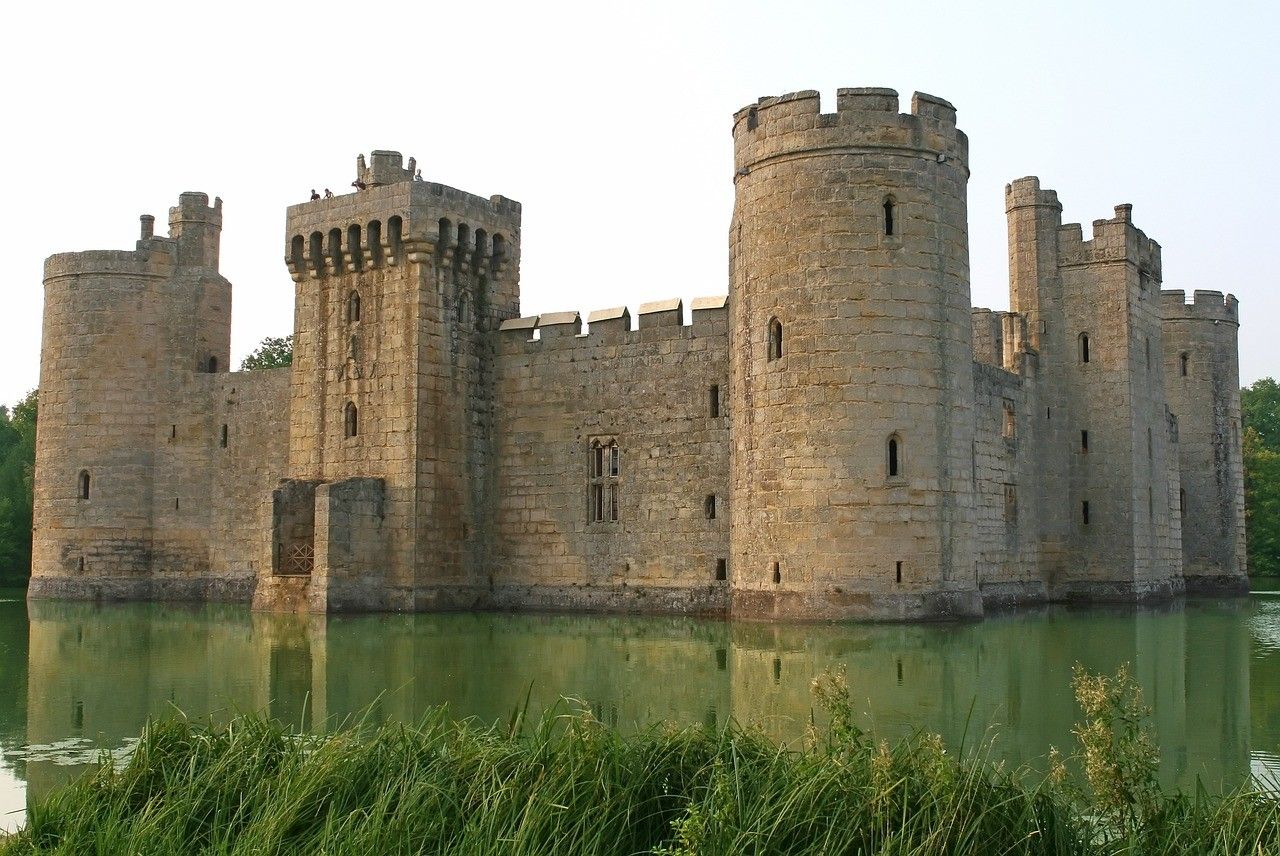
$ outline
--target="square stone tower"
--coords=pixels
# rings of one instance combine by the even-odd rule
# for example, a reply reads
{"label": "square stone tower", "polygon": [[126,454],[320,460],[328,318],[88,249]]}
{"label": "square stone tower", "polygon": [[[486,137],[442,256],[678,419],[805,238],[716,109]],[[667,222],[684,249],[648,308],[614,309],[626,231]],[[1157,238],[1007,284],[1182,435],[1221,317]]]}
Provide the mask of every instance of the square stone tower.
{"label": "square stone tower", "polygon": [[500,196],[487,199],[416,178],[413,158],[406,169],[398,152],[377,151],[357,161],[356,193],[291,206],[287,213],[286,262],[296,287],[288,478],[275,493],[272,550],[255,599],[261,607],[284,598],[302,598],[312,610],[373,609],[417,610],[468,605],[488,551],[492,404],[492,342],[487,333],[518,312],[520,204]]}

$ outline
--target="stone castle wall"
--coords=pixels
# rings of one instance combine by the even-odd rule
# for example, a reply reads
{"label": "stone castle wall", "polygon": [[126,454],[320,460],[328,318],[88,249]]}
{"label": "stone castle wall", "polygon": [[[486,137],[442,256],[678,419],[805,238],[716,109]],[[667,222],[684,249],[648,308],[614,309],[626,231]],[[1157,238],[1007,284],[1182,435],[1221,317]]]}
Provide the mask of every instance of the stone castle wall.
{"label": "stone castle wall", "polygon": [[[723,612],[729,601],[729,478],[728,315],[723,298],[693,301],[691,325],[684,325],[680,300],[645,305],[640,311],[638,329],[632,329],[626,309],[593,313],[585,335],[577,312],[508,321],[500,332],[498,364],[497,470],[501,474],[495,525],[496,557],[488,581],[494,605],[618,609],[659,612]],[[596,476],[593,448],[601,449],[601,468]],[[611,448],[617,448],[617,471],[614,475]]]}
{"label": "stone castle wall", "polygon": [[296,290],[292,368],[228,373],[232,286],[217,271],[222,202],[187,192],[170,212],[169,237],[157,237],[147,216],[135,251],[58,254],[46,262],[32,597],[251,600],[257,609],[326,611],[515,608],[725,614],[753,618],[941,618],[980,615],[987,605],[1055,600],[1142,600],[1191,590],[1242,591],[1245,581],[1235,298],[1215,292],[1161,292],[1160,247],[1133,225],[1130,205],[1084,229],[1062,222],[1057,194],[1029,176],[1007,186],[1011,307],[1006,313],[969,306],[966,193],[968,143],[948,102],[918,93],[904,115],[893,90],[843,89],[829,114],[812,92],[762,99],[734,116],[736,205],[730,231],[729,296],[692,302],[662,302],[592,313],[585,333],[577,312],[519,318],[520,203],[421,181],[394,151],[357,163],[359,192],[289,208],[284,257]]}

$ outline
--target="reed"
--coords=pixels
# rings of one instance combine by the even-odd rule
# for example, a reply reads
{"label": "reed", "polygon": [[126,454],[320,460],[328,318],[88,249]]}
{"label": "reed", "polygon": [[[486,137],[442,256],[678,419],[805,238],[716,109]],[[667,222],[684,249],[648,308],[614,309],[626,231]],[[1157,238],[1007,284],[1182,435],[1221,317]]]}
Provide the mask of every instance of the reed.
{"label": "reed", "polygon": [[1108,721],[1117,726],[1112,742],[1091,731],[1088,752],[1115,755],[1116,765],[1093,757],[1099,786],[1004,769],[981,756],[957,760],[934,735],[921,734],[890,744],[856,729],[842,674],[830,673],[814,683],[826,715],[801,747],[785,747],[736,722],[717,729],[659,725],[625,736],[568,703],[528,724],[518,713],[504,726],[454,721],[445,708],[433,710],[418,724],[353,725],[322,737],[300,734],[262,717],[242,716],[223,728],[200,727],[182,719],[151,722],[127,764],[105,764],[31,806],[26,828],[0,845],[2,854],[473,854],[710,856],[714,854],[1256,854],[1280,852],[1280,803],[1263,793],[1245,790],[1222,795],[1161,794],[1150,782],[1115,782],[1115,777],[1153,775],[1153,768],[1122,758],[1142,731],[1125,718],[1132,696],[1095,683],[1076,687],[1095,694],[1083,728]]}

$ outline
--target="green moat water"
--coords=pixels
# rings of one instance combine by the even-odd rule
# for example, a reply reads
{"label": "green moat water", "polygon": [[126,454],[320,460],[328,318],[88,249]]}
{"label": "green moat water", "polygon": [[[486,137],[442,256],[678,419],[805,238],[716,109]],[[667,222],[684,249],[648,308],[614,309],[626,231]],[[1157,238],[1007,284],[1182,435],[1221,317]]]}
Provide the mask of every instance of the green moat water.
{"label": "green moat water", "polygon": [[256,615],[234,606],[104,605],[24,601],[21,591],[0,590],[0,829],[20,826],[27,791],[40,794],[86,768],[101,748],[126,751],[147,717],[183,711],[193,717],[223,719],[237,712],[260,711],[314,729],[354,714],[412,720],[426,707],[446,702],[457,715],[503,720],[529,696],[534,713],[566,696],[582,699],[606,722],[623,728],[660,719],[718,724],[730,716],[784,739],[798,739],[811,713],[810,681],[823,670],[843,663],[868,724],[887,737],[918,728],[939,732],[954,748],[991,734],[994,754],[1012,764],[1037,763],[1051,744],[1068,748],[1077,712],[1068,686],[1073,663],[1108,672],[1129,661],[1144,688],[1162,750],[1162,776],[1169,785],[1233,785],[1280,770],[1280,592],[1236,600],[1195,600],[1162,609],[1049,609],[991,617],[982,623],[946,625],[776,625],[688,619],[485,614],[323,617]]}

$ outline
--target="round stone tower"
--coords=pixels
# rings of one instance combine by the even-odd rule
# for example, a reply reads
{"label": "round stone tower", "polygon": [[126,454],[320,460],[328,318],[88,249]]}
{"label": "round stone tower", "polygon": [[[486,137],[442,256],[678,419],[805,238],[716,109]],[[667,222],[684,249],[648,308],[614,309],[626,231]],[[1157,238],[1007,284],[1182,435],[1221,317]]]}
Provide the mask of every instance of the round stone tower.
{"label": "round stone tower", "polygon": [[821,114],[817,91],[764,99],[734,114],[736,200],[731,231],[731,566],[734,615],[818,618],[921,618],[980,614],[973,563],[974,400],[967,231],[967,137],[956,128],[956,110],[944,100],[916,93],[910,114],[899,114],[897,92],[884,89],[841,89],[835,114]]}
{"label": "round stone tower", "polygon": [[141,234],[134,250],[62,253],[47,258],[44,269],[44,307],[35,466],[31,597],[147,597],[155,540],[154,492],[163,448],[177,433],[175,414],[189,391],[182,383],[193,374],[226,371],[229,358],[230,284],[216,272],[222,202],[210,206],[204,193],[184,193],[170,213],[170,237],[156,237],[152,215],[141,217]]}

